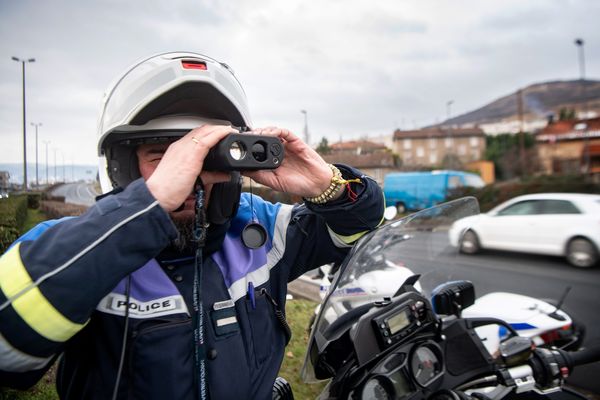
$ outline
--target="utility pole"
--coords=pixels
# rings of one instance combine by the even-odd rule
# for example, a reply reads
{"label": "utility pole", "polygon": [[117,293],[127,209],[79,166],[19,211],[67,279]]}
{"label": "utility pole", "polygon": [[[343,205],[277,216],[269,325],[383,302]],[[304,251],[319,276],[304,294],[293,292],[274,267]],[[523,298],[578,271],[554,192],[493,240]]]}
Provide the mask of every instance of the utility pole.
{"label": "utility pole", "polygon": [[[447,131],[446,132],[446,142],[444,147],[444,151],[446,155],[453,155],[454,153],[454,145],[452,136],[451,131],[452,127],[453,126],[450,125],[446,126]],[[449,121],[451,117],[451,106],[454,102],[454,100],[450,100],[446,102],[447,119],[446,121],[449,125]]]}
{"label": "utility pole", "polygon": [[520,88],[517,93],[517,104],[519,120],[519,150],[521,171],[521,175],[524,176],[526,175],[526,161],[525,152],[524,129],[523,102],[523,92]]}

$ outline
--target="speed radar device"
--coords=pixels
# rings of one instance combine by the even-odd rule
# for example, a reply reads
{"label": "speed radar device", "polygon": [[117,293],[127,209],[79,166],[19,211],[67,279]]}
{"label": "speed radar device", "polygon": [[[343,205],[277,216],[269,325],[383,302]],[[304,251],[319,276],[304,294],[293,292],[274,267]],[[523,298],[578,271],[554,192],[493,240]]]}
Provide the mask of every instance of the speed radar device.
{"label": "speed radar device", "polygon": [[235,171],[252,170],[275,169],[279,167],[284,157],[284,150],[283,145],[277,137],[258,135],[243,133],[231,133],[211,149],[204,161],[203,169],[214,171]]}

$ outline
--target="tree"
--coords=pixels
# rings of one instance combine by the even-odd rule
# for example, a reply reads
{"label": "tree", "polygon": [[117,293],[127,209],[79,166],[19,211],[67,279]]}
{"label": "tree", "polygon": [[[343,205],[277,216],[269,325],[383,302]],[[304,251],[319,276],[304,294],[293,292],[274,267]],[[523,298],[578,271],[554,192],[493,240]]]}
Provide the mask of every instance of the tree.
{"label": "tree", "polygon": [[403,161],[399,154],[393,153],[393,159],[394,167],[399,168],[401,168],[403,165]]}
{"label": "tree", "polygon": [[324,137],[323,137],[318,145],[316,149],[317,153],[321,154],[322,155],[326,155],[330,153],[331,153],[331,147],[329,147],[328,140]]}
{"label": "tree", "polygon": [[562,108],[559,111],[559,121],[572,120],[576,119],[576,114],[574,109]]}
{"label": "tree", "polygon": [[452,153],[447,153],[443,158],[441,165],[443,169],[457,170],[461,170],[464,169],[464,166],[460,159],[456,154]]}
{"label": "tree", "polygon": [[519,139],[518,135],[505,133],[494,136],[486,136],[486,146],[485,159],[494,162],[497,179],[505,180],[514,178],[518,176],[528,175],[538,168],[538,164],[537,153],[535,147],[535,137],[529,133],[524,133],[524,138],[526,165],[527,171],[522,171],[520,160]]}

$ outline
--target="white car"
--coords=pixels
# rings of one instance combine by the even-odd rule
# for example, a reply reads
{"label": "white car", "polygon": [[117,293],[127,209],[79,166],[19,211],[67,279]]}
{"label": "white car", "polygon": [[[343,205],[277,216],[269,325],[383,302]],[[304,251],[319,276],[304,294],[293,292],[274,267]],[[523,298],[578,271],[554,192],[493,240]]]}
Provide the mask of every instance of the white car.
{"label": "white car", "polygon": [[464,253],[473,255],[483,248],[552,255],[565,256],[569,263],[577,267],[586,268],[594,266],[598,261],[600,245],[600,195],[564,193],[543,193],[516,197],[503,203],[486,213],[461,219],[454,223],[449,232],[450,243]]}

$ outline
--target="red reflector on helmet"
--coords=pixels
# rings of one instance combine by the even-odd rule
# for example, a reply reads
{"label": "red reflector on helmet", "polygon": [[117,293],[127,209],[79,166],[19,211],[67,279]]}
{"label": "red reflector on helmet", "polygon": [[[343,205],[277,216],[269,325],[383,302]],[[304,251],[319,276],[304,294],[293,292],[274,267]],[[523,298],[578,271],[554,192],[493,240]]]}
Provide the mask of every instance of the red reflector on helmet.
{"label": "red reflector on helmet", "polygon": [[206,63],[199,61],[182,61],[182,65],[184,69],[190,69],[207,70],[207,68]]}

